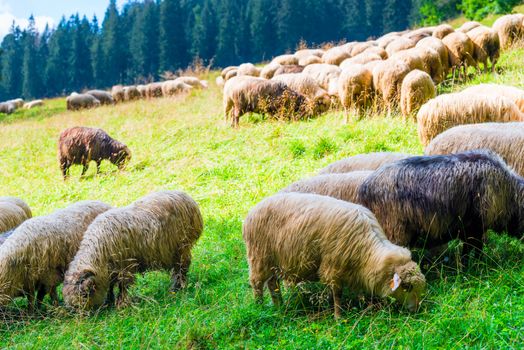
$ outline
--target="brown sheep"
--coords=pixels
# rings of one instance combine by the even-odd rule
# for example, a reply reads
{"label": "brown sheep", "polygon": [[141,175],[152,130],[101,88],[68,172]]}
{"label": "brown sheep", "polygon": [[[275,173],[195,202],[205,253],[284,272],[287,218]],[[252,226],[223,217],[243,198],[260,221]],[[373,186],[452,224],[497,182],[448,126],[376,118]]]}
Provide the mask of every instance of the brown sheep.
{"label": "brown sheep", "polygon": [[501,17],[495,21],[492,27],[494,30],[498,32],[501,46],[503,49],[507,49],[517,42],[521,41],[524,35],[524,14],[513,14],[507,15]]}
{"label": "brown sheep", "polygon": [[368,106],[372,96],[373,75],[369,70],[362,65],[353,65],[350,67],[343,69],[338,79],[338,91],[339,97],[346,114],[346,122],[349,122],[349,112],[352,108],[357,112],[359,117],[361,117]]}
{"label": "brown sheep", "polygon": [[[414,55],[416,55],[420,57],[422,61],[425,72],[430,75],[432,80],[437,84],[441,83],[445,77],[445,69],[442,64],[440,54],[435,50],[433,48],[421,46],[410,49]],[[429,37],[433,40],[435,38]]]}
{"label": "brown sheep", "polygon": [[119,294],[116,300],[116,306],[124,306],[128,303],[127,290],[134,280],[135,273],[161,269],[171,270],[172,282],[171,290],[176,291],[187,286],[187,275],[191,262],[191,250],[203,231],[203,220],[197,203],[187,194],[177,191],[164,191],[150,194],[123,208],[117,208],[107,211],[96,218],[85,232],[79,248],[65,275],[63,293],[66,305],[78,309],[91,309],[101,307],[107,297],[108,303],[112,303],[114,298],[114,287],[118,285]]}
{"label": "brown sheep", "polygon": [[327,174],[346,173],[357,171],[371,170],[375,170],[386,164],[392,163],[412,156],[408,154],[388,152],[377,152],[375,153],[361,154],[346,158],[333,163],[319,171],[319,175]]}
{"label": "brown sheep", "polygon": [[477,64],[482,63],[484,67],[484,71],[488,73],[488,59],[491,64],[491,68],[492,72],[495,72],[495,66],[500,56],[500,51],[501,47],[498,33],[492,29],[484,26],[480,26],[466,33],[471,40],[472,40],[474,47],[473,59]]}
{"label": "brown sheep", "polygon": [[124,87],[124,97],[125,101],[132,101],[139,100],[142,96],[140,92],[137,88],[136,86],[128,86]]}
{"label": "brown sheep", "polygon": [[101,90],[90,90],[85,93],[91,95],[94,97],[98,100],[99,100],[101,105],[111,105],[115,104],[115,102],[112,96],[109,92]]}
{"label": "brown sheep", "polygon": [[128,147],[124,144],[111,138],[106,132],[101,129],[82,127],[74,127],[64,130],[60,135],[58,149],[58,155],[61,169],[64,179],[67,179],[70,167],[74,164],[81,164],[83,167],[82,172],[82,176],[85,174],[91,161],[95,161],[97,165],[97,173],[99,173],[102,160],[108,159],[120,169],[124,168],[131,158],[131,152]]}
{"label": "brown sheep", "polygon": [[400,101],[400,95],[402,82],[405,76],[410,72],[410,67],[403,62],[392,58],[378,63],[373,70],[373,84],[376,91],[381,97],[387,111],[388,115],[391,115],[393,109],[397,107]]}
{"label": "brown sheep", "polygon": [[401,100],[400,102],[402,115],[406,118],[414,118],[421,106],[431,99],[435,97],[437,93],[435,85],[432,80],[431,76],[425,72],[419,70],[415,70],[407,74],[402,83],[401,92]]}
{"label": "brown sheep", "polygon": [[[57,211],[49,215],[33,218],[26,221],[15,230],[0,247],[0,305],[5,305],[14,298],[20,296],[27,296],[29,309],[40,306],[45,295],[49,294],[53,303],[57,305],[58,301],[56,288],[62,282],[64,273],[79,247],[83,235],[90,223],[100,214],[112,208],[105,203],[94,201],[83,201]],[[35,293],[37,293],[35,306]]]}
{"label": "brown sheep", "polygon": [[469,87],[462,91],[464,93],[493,96],[493,95],[502,96],[509,99],[514,102],[522,113],[524,113],[524,90],[516,87],[504,85],[494,84],[477,84]]}
{"label": "brown sheep", "polygon": [[395,245],[388,241],[372,213],[364,207],[325,196],[297,193],[284,193],[265,199],[250,211],[243,224],[243,238],[246,244],[251,284],[257,301],[262,303],[264,286],[266,283],[275,306],[281,305],[282,299],[280,288],[280,279],[292,285],[305,281],[319,281],[331,288],[334,304],[335,318],[339,318],[342,312],[341,299],[344,286],[354,292],[383,298],[391,296],[411,311],[416,311],[426,284],[425,279],[416,263],[412,262],[410,250]]}
{"label": "brown sheep", "polygon": [[452,26],[451,26],[448,24],[441,24],[443,25],[436,26],[433,32],[432,36],[436,38],[441,40],[448,35],[454,32],[456,32],[455,31]]}
{"label": "brown sheep", "polygon": [[425,155],[443,155],[479,149],[485,149],[490,150],[500,155],[507,164],[521,176],[524,176],[524,156],[522,153],[524,150],[524,123],[514,122],[509,123],[486,123],[456,126],[442,133],[433,139],[425,150]]}
{"label": "brown sheep", "polygon": [[80,94],[74,93],[66,98],[66,104],[67,110],[77,110],[91,108],[100,106],[100,101],[91,95],[87,94]]}
{"label": "brown sheep", "polygon": [[417,115],[418,132],[421,143],[426,147],[431,140],[444,131],[455,126],[465,124],[472,124],[490,122],[499,122],[524,121],[524,114],[520,112],[515,103],[506,97],[494,95],[495,96],[473,94],[471,93],[452,93],[438,96],[422,106]]}
{"label": "brown sheep", "polygon": [[147,98],[151,99],[152,98],[159,98],[163,97],[163,82],[154,82],[156,83],[151,83],[147,85],[146,86],[146,94]]}

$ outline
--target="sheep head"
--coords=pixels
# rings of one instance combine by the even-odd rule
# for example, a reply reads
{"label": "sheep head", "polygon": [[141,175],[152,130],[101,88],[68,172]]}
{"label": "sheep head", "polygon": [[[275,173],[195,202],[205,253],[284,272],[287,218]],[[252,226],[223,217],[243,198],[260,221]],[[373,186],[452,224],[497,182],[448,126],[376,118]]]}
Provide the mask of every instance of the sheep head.
{"label": "sheep head", "polygon": [[66,277],[64,282],[63,293],[65,301],[68,305],[74,308],[87,310],[90,309],[97,308],[103,305],[109,288],[109,282],[107,278],[103,278],[88,270],[78,272]]}
{"label": "sheep head", "polygon": [[419,304],[426,287],[426,281],[424,276],[421,272],[419,267],[415,262],[411,261],[404,265],[394,268],[394,274],[389,282],[390,294],[393,297],[410,311],[414,312],[418,310]]}
{"label": "sheep head", "polygon": [[127,146],[123,145],[120,149],[116,151],[111,153],[110,160],[113,164],[117,165],[120,170],[124,169],[128,162],[130,161],[131,157],[131,152],[129,148]]}

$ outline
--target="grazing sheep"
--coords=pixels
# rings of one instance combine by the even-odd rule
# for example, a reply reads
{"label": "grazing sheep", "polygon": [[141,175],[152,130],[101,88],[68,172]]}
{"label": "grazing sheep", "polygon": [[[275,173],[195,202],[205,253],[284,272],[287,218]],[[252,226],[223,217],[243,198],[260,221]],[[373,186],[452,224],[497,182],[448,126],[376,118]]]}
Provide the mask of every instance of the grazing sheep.
{"label": "grazing sheep", "polygon": [[335,65],[323,64],[311,64],[313,65],[306,66],[303,71],[304,74],[308,74],[318,82],[322,88],[326,90],[332,95],[336,94],[336,82],[341,72],[341,68]]}
{"label": "grazing sheep", "polygon": [[350,52],[352,57],[356,56],[372,48],[379,48],[375,45],[377,45],[377,43],[372,41],[368,41],[364,42],[360,42],[353,45]]}
{"label": "grazing sheep", "polygon": [[421,143],[425,146],[436,136],[446,130],[457,125],[482,123],[487,122],[499,122],[524,121],[524,115],[511,100],[503,96],[489,95],[480,95],[468,93],[452,93],[438,96],[422,106],[417,115],[418,132]]}
{"label": "grazing sheep", "polygon": [[443,156],[423,156],[413,157],[390,164],[379,169],[369,176],[359,188],[359,203],[370,209],[376,216],[389,240],[401,246],[431,248],[443,245],[456,238],[464,242],[463,254],[466,259],[472,249],[477,254],[482,250],[484,233],[489,229],[500,231],[507,229],[511,235],[520,236],[524,229],[520,215],[522,203],[521,193],[524,180],[514,174],[496,154],[486,151],[473,151]]}
{"label": "grazing sheep", "polygon": [[488,73],[488,58],[490,60],[492,72],[495,72],[495,66],[500,56],[500,40],[497,31],[484,26],[480,26],[466,33],[472,41],[474,46],[473,59],[477,64],[482,63],[484,67],[484,71]]}
{"label": "grazing sheep", "polygon": [[368,48],[361,54],[375,54],[381,57],[381,59],[386,59],[388,58],[388,54],[387,53],[383,48],[376,46],[372,46]]}
{"label": "grazing sheep", "polygon": [[411,259],[411,254],[409,250],[395,245],[388,241],[372,213],[364,207],[325,196],[297,193],[277,194],[263,201],[250,211],[243,225],[243,238],[246,244],[251,286],[258,302],[263,302],[263,292],[266,282],[274,304],[279,305],[283,302],[279,284],[281,279],[293,285],[303,281],[320,281],[331,289],[333,297],[335,318],[339,318],[342,312],[341,299],[344,286],[354,292],[383,298],[391,296],[412,311],[417,311],[422,293],[425,288],[425,279],[418,266]]}
{"label": "grazing sheep", "polygon": [[328,110],[331,104],[331,100],[329,95],[327,91],[322,88],[315,80],[308,75],[301,73],[297,73],[295,74],[285,74],[277,75],[271,80],[279,81],[284,83],[291,89],[303,95],[318,105],[322,111]]}
{"label": "grazing sheep", "polygon": [[346,158],[333,163],[319,171],[319,175],[327,174],[346,173],[357,171],[371,170],[375,170],[386,164],[392,163],[412,156],[408,154],[388,152],[377,152],[375,153],[361,154]]}
{"label": "grazing sheep", "polygon": [[260,75],[261,78],[267,79],[271,79],[274,75],[274,74],[282,65],[278,63],[271,63],[262,68]]}
{"label": "grazing sheep", "polygon": [[98,100],[99,100],[101,105],[113,105],[115,102],[112,96],[109,92],[101,90],[90,90],[85,93],[91,95],[94,97]]}
{"label": "grazing sheep", "polygon": [[395,53],[415,47],[416,43],[415,41],[402,37],[400,37],[390,43],[389,44],[385,49],[389,57],[393,56]]}
{"label": "grazing sheep", "polygon": [[15,113],[16,107],[13,103],[3,102],[1,103],[0,104],[0,113],[9,114]]}
{"label": "grazing sheep", "polygon": [[391,43],[397,39],[401,37],[400,36],[396,34],[392,34],[390,33],[383,36],[376,40],[377,44],[378,47],[384,49]]}
{"label": "grazing sheep", "polygon": [[31,217],[30,215],[28,216],[24,209],[14,203],[5,201],[0,201],[0,234],[13,229],[20,225],[23,222]]}
{"label": "grazing sheep", "polygon": [[[49,215],[33,218],[24,222],[12,233],[0,247],[0,305],[5,305],[17,296],[27,296],[30,310],[40,305],[45,295],[49,294],[54,304],[58,303],[56,287],[62,282],[64,273],[79,247],[83,235],[90,223],[100,214],[112,208],[105,203],[94,201],[83,201],[57,211]],[[35,293],[37,293],[35,306]]]}
{"label": "grazing sheep", "polygon": [[34,108],[43,106],[44,104],[43,100],[39,99],[37,99],[24,104],[23,107],[25,109],[32,109]]}
{"label": "grazing sheep", "polygon": [[524,35],[524,14],[509,14],[501,17],[495,21],[492,27],[494,30],[498,32],[502,49],[507,49],[517,42],[522,40]]}
{"label": "grazing sheep", "polygon": [[442,81],[446,78],[449,72],[449,56],[447,48],[440,39],[433,37],[428,37],[418,42],[416,47],[431,49],[435,50],[439,54],[442,71]]}
{"label": "grazing sheep", "polygon": [[476,63],[473,58],[474,52],[474,45],[470,38],[466,34],[459,32],[453,32],[442,39],[442,41],[448,50],[450,67],[453,71],[453,78],[455,74],[458,69],[460,79],[460,70],[463,69],[464,79],[467,79],[467,70],[468,66],[475,66]]}
{"label": "grazing sheep", "polygon": [[402,82],[405,77],[410,71],[410,67],[403,62],[395,59],[389,58],[390,59],[378,63],[373,70],[373,85],[375,89],[381,96],[388,114],[391,115],[393,109],[397,106],[400,101],[400,95]]}
{"label": "grazing sheep", "polygon": [[154,82],[156,83],[151,83],[147,85],[146,86],[146,92],[147,98],[151,99],[154,98],[159,98],[163,97],[163,89],[164,83],[162,82]]}
{"label": "grazing sheep", "polygon": [[294,56],[298,58],[299,59],[312,56],[316,56],[320,58],[323,56],[324,52],[324,50],[320,49],[300,49],[295,52]]}
{"label": "grazing sheep", "polygon": [[[433,81],[437,84],[441,83],[445,77],[445,70],[441,62],[441,58],[439,53],[435,50],[433,48],[421,46],[410,49],[414,55],[419,56],[423,64],[424,71],[430,75]],[[429,37],[433,40],[435,38]]]}
{"label": "grazing sheep", "polygon": [[470,21],[465,23],[460,27],[456,30],[456,31],[464,33],[467,33],[476,28],[482,26],[482,24],[478,22],[474,21]]}
{"label": "grazing sheep", "polygon": [[433,32],[433,34],[432,36],[436,38],[441,40],[448,35],[454,32],[456,32],[455,31],[451,25],[447,24],[441,24],[443,25],[436,26]]}
{"label": "grazing sheep", "polygon": [[207,81],[198,79],[197,77],[187,76],[183,76],[176,78],[175,81],[181,82],[193,88],[198,89],[207,89],[208,85]]}
{"label": "grazing sheep", "polygon": [[226,120],[231,118],[233,127],[238,127],[240,117],[245,114],[250,112],[255,113],[268,114],[272,116],[283,115],[293,118],[303,118],[311,116],[314,113],[308,99],[302,95],[288,87],[285,83],[282,82],[247,76],[236,77],[226,82],[223,95],[223,103]]}
{"label": "grazing sheep", "polygon": [[[6,240],[11,236],[14,231],[14,229],[11,229],[11,230],[1,233],[0,234],[0,246],[3,245]],[[0,205],[1,207],[1,203]]]}
{"label": "grazing sheep", "polygon": [[258,77],[260,76],[260,71],[256,66],[251,63],[245,63],[238,66],[237,72],[237,76],[245,76],[243,75]]}
{"label": "grazing sheep", "polygon": [[353,172],[334,174],[328,174],[320,175],[310,178],[301,180],[294,183],[280,191],[282,193],[294,192],[299,193],[309,193],[327,196],[353,203],[357,203],[358,197],[357,198],[358,189],[367,177],[373,173],[373,171],[353,171]]}
{"label": "grazing sheep", "polygon": [[425,70],[424,63],[421,56],[421,52],[414,48],[411,49],[400,51],[392,55],[390,59],[404,62],[409,68],[410,71],[417,69],[420,70]]}
{"label": "grazing sheep", "polygon": [[77,110],[97,107],[100,106],[100,101],[91,95],[87,94],[72,94],[66,98],[66,104],[67,110]]}
{"label": "grazing sheep", "polygon": [[406,38],[414,41],[417,43],[425,38],[430,37],[432,36],[434,29],[434,28],[427,27],[425,28],[420,28],[403,35]]}
{"label": "grazing sheep", "polygon": [[524,149],[524,123],[514,122],[509,123],[486,123],[456,126],[446,131],[434,138],[426,148],[425,155],[442,155],[462,152],[471,150],[482,149],[490,150],[500,155],[507,164],[521,176],[524,176],[524,158],[522,152]]}
{"label": "grazing sheep", "polygon": [[225,78],[226,81],[230,80],[232,78],[237,76],[238,74],[238,69],[234,69],[229,71],[228,71]]}
{"label": "grazing sheep", "polygon": [[115,85],[117,86],[113,86],[111,92],[112,97],[115,103],[119,103],[124,101],[125,100],[124,87],[121,85]]}
{"label": "grazing sheep", "polygon": [[315,56],[311,55],[313,56],[310,56],[302,58],[299,59],[299,66],[307,66],[313,64],[319,64],[323,62],[321,57]]}
{"label": "grazing sheep", "polygon": [[147,97],[147,86],[145,85],[137,85],[136,87],[140,94],[142,99],[146,99]]}
{"label": "grazing sheep", "polygon": [[225,80],[220,76],[218,76],[215,80],[216,85],[221,89],[223,89],[225,84]]}
{"label": "grazing sheep", "polygon": [[190,92],[189,91],[193,88],[191,86],[177,79],[175,80],[171,80],[163,82],[162,87],[162,93],[164,97],[173,96],[180,95],[178,94]]}
{"label": "grazing sheep", "polygon": [[274,73],[273,77],[284,74],[299,73],[300,73],[304,70],[304,66],[296,65],[281,65]]}
{"label": "grazing sheep", "polygon": [[349,122],[349,111],[352,109],[356,111],[359,117],[362,117],[371,99],[373,84],[373,76],[371,72],[362,65],[353,65],[350,67],[343,69],[338,79],[338,94],[343,107],[344,107],[346,115],[346,122]]}
{"label": "grazing sheep", "polygon": [[131,152],[128,147],[124,144],[111,138],[106,132],[101,129],[82,127],[74,127],[64,130],[60,135],[58,149],[58,155],[61,169],[64,179],[67,178],[71,165],[80,163],[83,167],[82,176],[85,174],[91,161],[95,161],[97,165],[97,173],[99,173],[102,160],[108,159],[120,169],[124,168],[131,158]]}
{"label": "grazing sheep", "polygon": [[30,208],[26,202],[21,199],[16,197],[4,196],[5,197],[0,197],[0,202],[5,202],[17,205],[19,207],[24,211],[27,218],[31,218],[32,216],[32,212]]}
{"label": "grazing sheep", "polygon": [[373,61],[382,60],[382,57],[374,53],[371,53],[365,52],[345,60],[339,65],[342,70],[352,65],[359,64],[364,65],[368,63]]}
{"label": "grazing sheep", "polygon": [[24,100],[21,98],[16,98],[18,99],[14,99],[6,101],[8,103],[12,103],[17,109],[23,107],[24,103]]}
{"label": "grazing sheep", "polygon": [[137,88],[136,86],[127,86],[125,87],[124,88],[124,100],[127,101],[132,101],[139,100],[141,97],[142,96],[140,92]]}
{"label": "grazing sheep", "polygon": [[284,54],[286,55],[281,55],[274,58],[271,62],[272,63],[277,63],[281,65],[298,65],[298,58],[293,55],[289,54]]}
{"label": "grazing sheep", "polygon": [[150,194],[123,208],[112,209],[97,217],[88,228],[78,250],[65,275],[63,291],[64,299],[67,305],[79,309],[93,309],[101,306],[108,296],[108,302],[113,302],[114,294],[113,288],[118,284],[119,294],[116,302],[117,306],[123,306],[128,302],[127,291],[134,280],[134,274],[150,270],[167,269],[172,270],[172,292],[185,287],[187,283],[187,274],[191,261],[191,250],[203,231],[203,220],[197,203],[185,193],[176,191],[165,191]]}
{"label": "grazing sheep", "polygon": [[414,70],[407,74],[402,83],[401,90],[401,100],[400,102],[402,115],[406,118],[415,117],[421,106],[431,99],[435,97],[437,93],[435,85],[432,80],[431,76],[425,72],[418,70]]}
{"label": "grazing sheep", "polygon": [[222,78],[226,80],[227,73],[228,73],[233,70],[237,70],[239,68],[236,66],[229,66],[225,68],[221,71],[221,74]]}
{"label": "grazing sheep", "polygon": [[323,63],[337,66],[346,59],[351,57],[351,52],[347,50],[347,48],[343,46],[336,46],[326,51],[322,58],[323,62]]}
{"label": "grazing sheep", "polygon": [[524,113],[524,90],[511,86],[502,85],[494,84],[480,84],[469,87],[462,91],[464,93],[476,94],[481,95],[487,95],[491,96],[496,95],[505,97],[511,100],[515,103],[522,113]]}

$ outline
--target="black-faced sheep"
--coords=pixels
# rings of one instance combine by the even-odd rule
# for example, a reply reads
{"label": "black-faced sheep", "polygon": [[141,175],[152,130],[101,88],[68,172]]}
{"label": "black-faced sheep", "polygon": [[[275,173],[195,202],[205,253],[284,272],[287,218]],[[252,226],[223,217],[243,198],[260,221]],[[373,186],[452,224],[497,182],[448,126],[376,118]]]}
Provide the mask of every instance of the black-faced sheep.
{"label": "black-faced sheep", "polygon": [[98,100],[99,100],[101,105],[113,105],[115,102],[112,96],[109,92],[101,90],[90,90],[85,93],[91,95],[94,97]]}
{"label": "black-faced sheep", "polygon": [[506,49],[510,47],[514,44],[522,40],[524,33],[524,14],[511,14],[509,15],[503,16],[496,20],[493,25],[492,28],[498,32],[500,40],[501,48]]}
{"label": "black-faced sheep", "polygon": [[483,95],[468,93],[451,93],[438,96],[422,106],[417,114],[418,132],[421,143],[425,146],[436,136],[446,130],[457,125],[482,123],[487,122],[499,122],[524,121],[524,115],[517,107],[514,102],[504,96],[490,95]]}
{"label": "black-faced sheep", "polygon": [[232,119],[232,127],[238,127],[240,117],[248,112],[267,114],[271,116],[277,116],[282,115],[288,118],[302,118],[314,115],[313,102],[309,101],[306,97],[289,88],[285,83],[277,81],[247,76],[233,78],[227,81],[224,88],[223,99],[224,112],[227,119]]}
{"label": "black-faced sheep", "polygon": [[524,123],[512,122],[514,123],[486,123],[457,126],[446,131],[434,138],[426,148],[425,155],[443,155],[479,149],[488,149],[500,155],[507,164],[521,176],[524,176]]}
{"label": "black-faced sheep", "polygon": [[33,309],[36,292],[36,306],[40,305],[45,295],[49,294],[53,302],[57,303],[56,287],[62,282],[64,273],[79,247],[83,234],[91,222],[100,214],[110,209],[110,206],[101,202],[91,201],[77,203],[46,216],[37,217],[26,221],[15,230],[0,247],[0,305],[5,305],[14,298],[20,296],[27,296],[29,308]]}
{"label": "black-faced sheep", "polygon": [[375,152],[377,153],[360,154],[340,160],[331,164],[319,171],[319,175],[325,174],[344,173],[366,170],[375,170],[384,165],[413,156],[408,154],[388,152]]}
{"label": "black-faced sheep", "polygon": [[280,191],[282,193],[296,192],[297,193],[309,193],[327,196],[353,203],[357,203],[358,199],[358,189],[367,177],[373,173],[373,171],[353,171],[351,172],[319,175],[298,181],[292,184]]}
{"label": "black-faced sheep", "polygon": [[480,26],[466,33],[471,39],[474,45],[474,49],[473,58],[477,65],[482,62],[484,68],[484,72],[488,72],[488,59],[491,64],[492,71],[495,72],[495,66],[500,56],[500,41],[498,33],[492,29],[484,26]]}
{"label": "black-faced sheep", "polygon": [[246,244],[250,275],[250,283],[258,302],[263,302],[263,292],[266,282],[274,304],[279,306],[282,302],[280,279],[292,285],[305,281],[320,281],[331,289],[334,301],[335,317],[340,318],[342,310],[341,301],[343,288],[347,288],[354,292],[383,298],[391,296],[412,311],[416,311],[426,284],[425,279],[417,264],[411,260],[411,252],[388,241],[372,213],[364,207],[325,196],[296,193],[287,193],[273,196],[263,201],[250,211],[243,225],[243,238]]}
{"label": "black-faced sheep", "polygon": [[91,95],[87,94],[78,94],[74,93],[66,98],[66,104],[67,110],[77,110],[91,108],[100,106],[100,101]]}
{"label": "black-faced sheep", "polygon": [[60,135],[58,149],[58,154],[60,167],[65,180],[67,178],[70,166],[74,164],[80,164],[83,166],[82,177],[88,169],[89,163],[94,160],[97,164],[97,173],[99,172],[101,161],[107,158],[121,170],[128,163],[131,157],[131,152],[128,147],[124,144],[111,138],[106,132],[101,129],[82,127],[75,127],[64,130]]}
{"label": "black-faced sheep", "polygon": [[457,238],[464,242],[463,254],[466,258],[472,249],[478,254],[483,247],[483,236],[487,229],[491,229],[501,231],[507,229],[511,235],[520,236],[523,231],[521,212],[522,202],[520,193],[524,182],[522,178],[516,176],[496,154],[486,151],[475,151],[443,156],[418,156],[399,161],[380,168],[367,178],[359,189],[358,202],[371,210],[376,216],[389,240],[398,245],[411,247],[434,248]]}
{"label": "black-faced sheep", "polygon": [[402,115],[406,118],[414,118],[421,106],[431,99],[435,97],[437,92],[434,84],[430,75],[425,72],[418,70],[414,70],[407,74],[402,83],[401,90],[401,98],[400,103]]}
{"label": "black-faced sheep", "polygon": [[133,282],[135,273],[161,269],[172,270],[172,282],[171,290],[175,291],[186,286],[187,276],[191,261],[191,250],[203,231],[203,220],[197,203],[185,193],[176,191],[163,191],[148,195],[138,200],[129,206],[110,210],[99,216],[94,220],[85,233],[79,248],[65,275],[63,291],[64,299],[67,305],[79,309],[93,309],[101,306],[108,297],[108,302],[113,302],[113,288],[118,285],[119,293],[116,302],[117,306],[123,306],[128,302],[127,289]]}

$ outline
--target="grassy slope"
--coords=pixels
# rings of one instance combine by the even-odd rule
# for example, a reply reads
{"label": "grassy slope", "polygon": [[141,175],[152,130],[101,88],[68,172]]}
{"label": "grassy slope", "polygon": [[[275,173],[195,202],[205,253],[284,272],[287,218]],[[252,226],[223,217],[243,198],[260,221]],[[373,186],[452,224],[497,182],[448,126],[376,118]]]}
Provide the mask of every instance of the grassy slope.
{"label": "grassy slope", "polygon": [[[346,125],[340,112],[334,112],[308,122],[293,123],[242,121],[240,130],[233,130],[225,125],[221,110],[221,92],[212,84],[210,90],[193,92],[187,99],[146,101],[74,113],[63,111],[64,100],[53,100],[41,112],[21,112],[0,121],[0,194],[19,196],[27,200],[37,215],[49,213],[55,209],[82,199],[99,199],[117,206],[125,205],[150,192],[162,189],[180,189],[188,192],[198,201],[204,214],[206,226],[204,234],[195,249],[189,288],[174,295],[168,293],[169,277],[166,272],[153,272],[139,278],[132,292],[136,302],[125,310],[103,310],[95,315],[82,317],[68,314],[65,309],[48,307],[40,316],[28,316],[22,311],[25,301],[21,299],[0,314],[6,320],[0,324],[0,347],[29,348],[83,347],[270,348],[340,348],[357,347],[452,348],[470,346],[477,348],[519,348],[524,341],[524,247],[519,241],[492,235],[483,258],[467,271],[428,275],[429,290],[421,312],[415,315],[406,314],[388,303],[380,307],[366,304],[350,306],[341,322],[335,322],[327,305],[318,294],[312,296],[315,301],[312,306],[307,297],[301,301],[293,291],[285,291],[287,305],[281,310],[275,310],[267,299],[263,306],[254,304],[248,282],[248,271],[241,235],[241,223],[248,210],[263,198],[296,180],[313,174],[322,167],[345,156],[381,150],[421,153],[414,122],[393,118],[375,117]],[[94,176],[94,165],[84,180],[78,179],[80,168],[73,169],[73,178],[65,184],[61,179],[56,158],[56,139],[62,129],[75,125],[98,126],[129,145],[134,157],[127,171],[120,173],[104,162],[101,175]],[[476,78],[473,82],[495,81],[524,87],[524,49],[504,54],[501,63],[503,73],[495,77],[489,75]]]}

